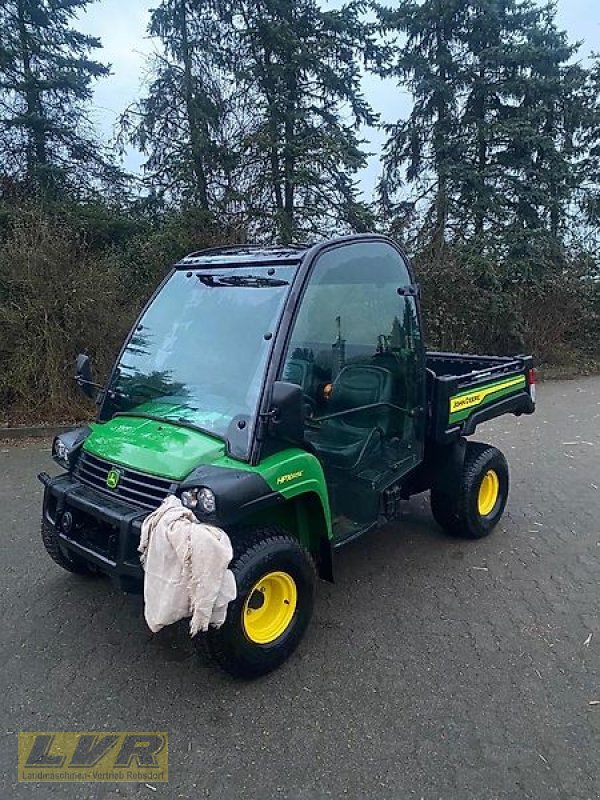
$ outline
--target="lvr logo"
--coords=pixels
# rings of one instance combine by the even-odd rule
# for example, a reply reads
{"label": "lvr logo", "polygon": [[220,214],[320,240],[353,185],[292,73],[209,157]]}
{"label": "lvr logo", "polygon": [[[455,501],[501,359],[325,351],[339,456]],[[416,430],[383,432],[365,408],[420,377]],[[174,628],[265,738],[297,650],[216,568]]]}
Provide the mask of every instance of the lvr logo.
{"label": "lvr logo", "polygon": [[118,469],[112,468],[108,473],[106,479],[106,484],[109,488],[115,490],[121,478],[121,473]]}

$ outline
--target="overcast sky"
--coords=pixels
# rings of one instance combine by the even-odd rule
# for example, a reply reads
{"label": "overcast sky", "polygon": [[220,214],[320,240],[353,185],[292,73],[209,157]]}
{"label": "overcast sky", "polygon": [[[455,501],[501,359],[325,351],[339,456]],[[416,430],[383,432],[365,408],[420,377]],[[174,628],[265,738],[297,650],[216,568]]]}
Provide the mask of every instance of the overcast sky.
{"label": "overcast sky", "polygon": [[[95,89],[96,123],[103,136],[111,136],[117,116],[140,95],[145,74],[145,59],[154,47],[146,32],[149,19],[149,10],[157,4],[150,0],[97,0],[79,18],[78,29],[101,38],[103,48],[96,57],[112,66],[112,75],[98,82]],[[557,0],[559,26],[567,30],[571,41],[583,41],[579,56],[586,59],[591,52],[600,52],[600,0]],[[393,121],[405,115],[410,106],[410,97],[371,75],[364,78],[364,90],[371,104],[384,121]],[[361,184],[367,198],[371,195],[379,170],[379,160],[377,154],[369,160],[369,166],[361,177]],[[377,131],[365,131],[370,151],[379,151],[382,135]],[[132,151],[126,158],[126,167],[132,170],[140,169],[141,156]]]}

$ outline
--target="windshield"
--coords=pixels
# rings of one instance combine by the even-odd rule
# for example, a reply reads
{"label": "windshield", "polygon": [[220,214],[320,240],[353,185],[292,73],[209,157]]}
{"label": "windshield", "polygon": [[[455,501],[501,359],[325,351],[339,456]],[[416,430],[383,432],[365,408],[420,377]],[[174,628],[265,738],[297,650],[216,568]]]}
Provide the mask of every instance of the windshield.
{"label": "windshield", "polygon": [[241,268],[204,269],[190,272],[178,271],[173,274],[149,306],[130,338],[114,371],[102,416],[107,418],[118,412],[149,415],[193,425],[226,440],[233,421],[237,440],[242,438],[247,452],[250,424],[256,413],[271,339],[295,271],[295,266],[285,266],[274,269],[245,267]]}

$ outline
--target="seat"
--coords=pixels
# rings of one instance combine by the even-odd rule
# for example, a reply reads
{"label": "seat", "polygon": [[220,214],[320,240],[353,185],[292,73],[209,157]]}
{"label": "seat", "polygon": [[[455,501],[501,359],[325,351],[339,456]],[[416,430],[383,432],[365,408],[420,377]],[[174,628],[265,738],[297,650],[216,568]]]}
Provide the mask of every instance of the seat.
{"label": "seat", "polygon": [[315,423],[314,427],[307,427],[306,437],[326,463],[350,471],[380,443],[382,438],[388,437],[392,416],[390,407],[385,405],[361,410],[354,410],[364,406],[393,402],[394,376],[389,369],[369,363],[347,365],[341,370],[333,385],[329,402],[328,414],[341,415]]}
{"label": "seat", "polygon": [[313,363],[305,359],[293,358],[286,362],[283,376],[283,380],[300,386],[305,394],[310,394],[312,383]]}

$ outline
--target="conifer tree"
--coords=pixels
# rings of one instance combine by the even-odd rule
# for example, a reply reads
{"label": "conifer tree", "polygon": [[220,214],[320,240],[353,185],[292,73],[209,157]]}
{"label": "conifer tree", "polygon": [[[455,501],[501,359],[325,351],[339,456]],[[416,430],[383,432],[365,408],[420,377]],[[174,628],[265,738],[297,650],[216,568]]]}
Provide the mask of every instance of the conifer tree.
{"label": "conifer tree", "polygon": [[587,163],[584,131],[591,112],[587,70],[573,61],[579,46],[569,43],[566,33],[557,29],[555,21],[556,10],[551,4],[538,10],[533,21],[522,30],[524,58],[519,65],[510,103],[505,103],[501,111],[506,145],[500,159],[503,178],[501,185],[512,205],[515,225],[525,231],[542,229],[558,240],[564,232],[573,193],[584,182]]}
{"label": "conifer tree", "polygon": [[537,19],[539,11],[527,0],[469,0],[465,28],[459,34],[464,44],[465,60],[465,92],[460,122],[460,135],[463,142],[461,178],[459,182],[458,210],[461,234],[481,236],[485,230],[506,223],[509,214],[507,194],[498,190],[503,181],[505,166],[502,162],[507,140],[507,118],[513,114],[514,98],[522,91],[523,77],[530,54],[525,32]]}
{"label": "conifer tree", "polygon": [[546,250],[559,252],[569,228],[576,195],[594,182],[590,131],[597,127],[597,98],[587,69],[574,61],[579,45],[570,44],[565,33],[556,27],[554,5],[539,6],[529,0],[402,0],[392,9],[378,8],[383,28],[408,38],[394,61],[379,71],[409,86],[415,101],[410,117],[388,127],[381,195],[385,198],[402,188],[403,180],[414,186],[413,202],[426,211],[424,235],[438,250],[444,241],[464,242],[474,235],[479,253],[488,246],[505,254],[526,252],[530,244],[544,238]]}
{"label": "conifer tree", "polygon": [[580,199],[580,204],[585,214],[587,223],[594,232],[596,245],[600,243],[600,54],[595,54],[589,76],[589,83],[591,114],[586,127],[585,140],[589,155],[589,166],[587,178],[582,195]]}
{"label": "conifer tree", "polygon": [[433,242],[439,247],[445,239],[448,223],[455,210],[454,202],[460,176],[463,144],[460,135],[460,98],[465,86],[466,75],[463,63],[461,35],[467,23],[468,4],[463,0],[401,0],[392,7],[377,6],[383,30],[396,37],[395,55],[378,70],[383,77],[395,78],[400,85],[407,86],[413,95],[414,105],[408,118],[386,127],[388,136],[383,155],[384,170],[381,190],[384,196],[391,197],[406,183],[416,186],[416,201],[428,207],[427,222]]}
{"label": "conifer tree", "polygon": [[363,20],[364,3],[350,2],[336,10],[325,10],[314,0],[239,0],[228,4],[237,40],[232,64],[234,78],[255,100],[259,119],[250,143],[264,165],[258,176],[263,193],[270,199],[265,211],[268,217],[274,216],[279,240],[286,242],[301,235],[331,231],[339,224],[351,229],[364,229],[368,216],[366,207],[359,201],[355,175],[367,162],[359,136],[359,125],[375,123],[375,116],[360,90],[360,62],[377,58],[375,26]]}
{"label": "conifer tree", "polygon": [[79,33],[72,25],[75,15],[89,4],[90,0],[4,0],[0,6],[0,168],[4,174],[29,188],[56,195],[66,189],[77,192],[110,175],[116,175],[94,139],[88,114],[88,104],[91,98],[93,81],[109,74],[109,68],[90,57],[91,52],[101,47],[99,39]]}
{"label": "conifer tree", "polygon": [[151,59],[150,70],[151,77],[146,96],[131,106],[121,118],[121,136],[136,145],[148,157],[143,167],[149,187],[172,203],[199,208],[204,211],[223,211],[230,199],[231,180],[239,152],[238,144],[245,134],[243,128],[244,102],[231,83],[220,56],[227,29],[223,20],[218,17],[218,4],[191,0],[163,0],[152,12],[148,31],[160,44],[161,52]]}
{"label": "conifer tree", "polygon": [[356,173],[367,162],[358,133],[360,124],[372,124],[376,119],[360,91],[360,59],[376,58],[375,25],[363,22],[363,2],[351,2],[337,10],[323,10],[315,0],[164,0],[153,13],[150,32],[162,42],[163,52],[154,64],[148,95],[124,116],[125,134],[148,155],[146,170],[149,181],[162,188],[177,203],[186,202],[212,212],[241,210],[256,234],[288,242],[295,238],[333,230],[338,223],[350,229],[364,229],[369,211],[357,196]]}

